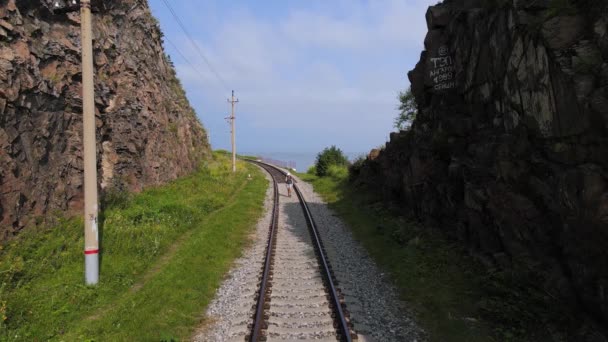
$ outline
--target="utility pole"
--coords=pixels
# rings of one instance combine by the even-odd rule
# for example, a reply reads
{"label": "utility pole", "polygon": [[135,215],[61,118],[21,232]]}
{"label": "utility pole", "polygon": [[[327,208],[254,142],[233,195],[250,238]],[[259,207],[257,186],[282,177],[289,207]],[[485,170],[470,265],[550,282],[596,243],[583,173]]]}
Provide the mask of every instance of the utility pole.
{"label": "utility pole", "polygon": [[85,244],[84,248],[85,260],[85,284],[90,285],[97,285],[99,276],[99,254],[98,231],[98,204],[96,152],[96,134],[94,92],[94,78],[91,12],[91,0],[46,0],[47,3],[52,3],[53,13],[72,12],[80,9],[81,19],[82,94],[83,112],[83,152],[84,174],[84,236]]}
{"label": "utility pole", "polygon": [[235,99],[234,90],[232,90],[232,98],[227,101],[232,104],[232,112],[230,117],[229,117],[231,124],[231,134],[232,154],[232,171],[236,173],[236,154],[235,133],[235,104],[239,102],[239,100]]}
{"label": "utility pole", "polygon": [[87,285],[97,285],[99,276],[99,250],[98,227],[98,210],[97,167],[95,110],[94,97],[94,77],[91,16],[91,0],[80,0],[81,20],[82,71],[83,97],[83,118],[84,184],[85,246],[84,250],[85,258],[85,281]]}

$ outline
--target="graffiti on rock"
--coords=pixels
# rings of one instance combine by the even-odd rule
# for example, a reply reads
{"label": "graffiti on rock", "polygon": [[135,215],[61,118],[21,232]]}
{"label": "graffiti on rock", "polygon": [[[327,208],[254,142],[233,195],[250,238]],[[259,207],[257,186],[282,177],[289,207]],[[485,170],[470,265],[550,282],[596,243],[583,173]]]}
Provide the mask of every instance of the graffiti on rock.
{"label": "graffiti on rock", "polygon": [[454,78],[455,74],[455,70],[453,58],[449,54],[449,50],[447,46],[443,45],[438,48],[437,57],[430,57],[431,62],[430,77],[433,83],[433,89],[437,91],[451,89],[455,87],[455,83]]}

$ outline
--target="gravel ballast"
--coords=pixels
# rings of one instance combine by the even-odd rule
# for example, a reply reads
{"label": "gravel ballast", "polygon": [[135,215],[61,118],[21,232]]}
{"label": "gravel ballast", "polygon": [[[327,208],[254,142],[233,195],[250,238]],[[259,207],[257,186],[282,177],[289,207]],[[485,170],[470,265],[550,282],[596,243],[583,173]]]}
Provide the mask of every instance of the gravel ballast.
{"label": "gravel ballast", "polygon": [[320,266],[313,248],[313,244],[306,220],[297,196],[293,191],[291,197],[286,196],[287,192],[284,184],[279,184],[280,200],[280,207],[278,221],[277,242],[272,285],[271,300],[268,311],[269,316],[267,333],[268,342],[277,341],[309,340],[326,341],[336,341],[336,331],[333,325],[332,313],[320,270]]}
{"label": "gravel ballast", "polygon": [[391,285],[387,275],[380,270],[361,245],[356,241],[347,227],[328,207],[321,197],[313,191],[313,186],[298,179],[298,186],[306,200],[316,223],[328,256],[338,282],[338,286],[344,295],[347,309],[351,314],[351,319],[354,324],[354,330],[366,340],[377,341],[422,341],[424,334],[414,321],[412,314],[404,302],[400,301],[396,289]]}
{"label": "gravel ballast", "polygon": [[[343,222],[333,214],[321,197],[314,192],[311,185],[297,179],[297,184],[308,203],[322,239],[331,265],[341,290],[355,330],[359,336],[359,341],[423,341],[424,334],[414,321],[410,312],[405,304],[399,300],[396,289],[390,284],[388,279],[353,237]],[[272,201],[272,187],[268,188],[265,203],[265,213],[257,224],[253,243],[236,262],[219,289],[214,299],[207,309],[205,323],[194,336],[193,341],[243,341],[248,332],[247,325],[252,323],[253,309],[258,276],[261,272],[270,221]],[[303,222],[295,211],[299,206],[294,203],[293,198],[280,197],[281,204],[279,229],[289,229],[294,223]],[[282,195],[286,194],[285,184],[279,184],[279,191]],[[283,335],[297,340],[298,335]],[[301,335],[301,339],[311,339],[311,336]],[[288,331],[288,325],[283,325],[284,331]],[[279,239],[276,246],[281,246]],[[269,181],[270,176],[265,173]]]}

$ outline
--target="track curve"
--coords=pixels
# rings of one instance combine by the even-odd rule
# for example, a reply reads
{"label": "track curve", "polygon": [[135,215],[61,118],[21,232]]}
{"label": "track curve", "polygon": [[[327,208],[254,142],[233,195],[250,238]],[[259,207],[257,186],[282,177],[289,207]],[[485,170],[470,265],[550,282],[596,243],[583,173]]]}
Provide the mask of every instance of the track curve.
{"label": "track curve", "polygon": [[[301,234],[296,237],[298,233],[279,229],[279,196],[278,183],[284,183],[286,172],[272,165],[250,160],[246,160],[260,166],[272,176],[274,192],[272,215],[259,289],[256,299],[253,322],[250,333],[247,337],[247,341],[281,340],[299,338],[326,340],[352,341],[357,335],[353,332],[345,306],[313,217],[304,197],[296,183],[293,188],[302,210],[302,214],[308,229],[309,237],[305,237]],[[282,246],[277,249],[277,241],[280,237]]]}

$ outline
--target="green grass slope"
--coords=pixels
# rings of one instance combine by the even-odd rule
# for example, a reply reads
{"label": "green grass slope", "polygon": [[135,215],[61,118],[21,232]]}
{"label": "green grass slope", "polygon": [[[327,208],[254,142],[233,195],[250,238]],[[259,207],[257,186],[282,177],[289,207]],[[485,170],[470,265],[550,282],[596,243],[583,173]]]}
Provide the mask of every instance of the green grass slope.
{"label": "green grass slope", "polygon": [[[112,196],[102,216],[101,269],[99,286],[85,287],[83,279],[83,225],[80,219],[64,219],[55,226],[25,232],[16,239],[0,247],[0,340],[21,341],[63,340],[124,341],[187,339],[201,321],[204,310],[231,264],[248,242],[248,237],[263,210],[263,202],[267,181],[257,168],[239,162],[238,173],[232,174],[229,158],[216,153],[214,160],[206,163],[198,172],[164,186],[150,189],[132,197]],[[250,181],[247,174],[254,175]]]}

